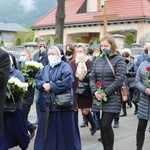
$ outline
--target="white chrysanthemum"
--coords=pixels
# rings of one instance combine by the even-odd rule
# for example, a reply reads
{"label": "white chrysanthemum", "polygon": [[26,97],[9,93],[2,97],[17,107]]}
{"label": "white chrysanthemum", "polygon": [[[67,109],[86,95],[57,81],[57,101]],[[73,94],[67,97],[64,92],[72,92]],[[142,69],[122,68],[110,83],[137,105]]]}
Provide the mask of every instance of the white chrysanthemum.
{"label": "white chrysanthemum", "polygon": [[13,84],[11,83],[15,83],[16,79],[15,77],[11,77],[8,81],[8,83]]}

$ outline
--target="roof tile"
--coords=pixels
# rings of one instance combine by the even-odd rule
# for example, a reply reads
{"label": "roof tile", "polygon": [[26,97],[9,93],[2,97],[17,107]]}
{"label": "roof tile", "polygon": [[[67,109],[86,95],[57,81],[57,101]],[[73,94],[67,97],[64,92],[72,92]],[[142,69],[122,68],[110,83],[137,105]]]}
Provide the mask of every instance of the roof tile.
{"label": "roof tile", "polygon": [[[107,2],[108,4],[107,9],[107,13],[108,15],[117,14],[117,17],[113,19],[133,18],[150,17],[150,2],[147,0],[136,0],[136,2],[132,0],[108,0]],[[66,0],[65,7],[66,18],[65,19],[65,24],[81,23],[86,22],[92,22],[97,20],[93,18],[93,16],[97,16],[105,14],[104,13],[102,9],[100,12],[76,13],[85,0]],[[33,24],[33,27],[55,25],[55,15],[57,7],[55,7]],[[99,21],[103,19],[97,19]]]}

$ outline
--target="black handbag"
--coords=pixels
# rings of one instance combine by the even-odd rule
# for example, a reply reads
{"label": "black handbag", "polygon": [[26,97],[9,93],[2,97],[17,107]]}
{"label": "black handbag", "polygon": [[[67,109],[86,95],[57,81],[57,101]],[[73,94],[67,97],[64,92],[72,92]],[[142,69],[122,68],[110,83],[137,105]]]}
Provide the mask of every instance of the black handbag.
{"label": "black handbag", "polygon": [[71,93],[65,93],[67,94],[62,94],[56,95],[54,103],[57,108],[62,109],[71,108],[73,105],[73,97]]}
{"label": "black handbag", "polygon": [[84,96],[89,97],[91,96],[91,92],[90,88],[89,83],[83,82],[79,80],[78,79],[78,84],[76,89],[76,93]]}
{"label": "black handbag", "polygon": [[15,112],[17,108],[18,104],[17,102],[13,103],[15,102],[7,102],[6,100],[4,108],[4,112],[11,113]]}

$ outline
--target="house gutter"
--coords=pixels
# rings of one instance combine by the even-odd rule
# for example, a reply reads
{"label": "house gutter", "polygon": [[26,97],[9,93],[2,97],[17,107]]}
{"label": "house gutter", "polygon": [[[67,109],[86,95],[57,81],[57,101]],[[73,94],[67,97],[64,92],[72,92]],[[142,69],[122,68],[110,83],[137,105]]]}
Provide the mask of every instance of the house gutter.
{"label": "house gutter", "polygon": [[[150,23],[150,18],[148,17],[141,17],[139,18],[132,18],[116,19],[108,20],[107,23],[110,24],[115,24],[120,23],[124,24],[122,23],[138,22],[146,21]],[[94,21],[92,20],[91,22],[87,22],[73,23],[67,23],[63,26],[65,27],[69,27],[82,26],[86,26],[99,25],[103,25],[103,21],[102,20],[98,21]],[[31,29],[33,30],[48,29],[55,29],[55,24],[51,24],[51,25],[32,26]]]}

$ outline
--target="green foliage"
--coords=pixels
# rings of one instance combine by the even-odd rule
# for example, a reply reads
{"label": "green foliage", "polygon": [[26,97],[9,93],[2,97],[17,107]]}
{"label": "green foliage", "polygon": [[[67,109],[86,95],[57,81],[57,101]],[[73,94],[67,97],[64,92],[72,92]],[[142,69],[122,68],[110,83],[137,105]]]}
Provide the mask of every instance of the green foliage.
{"label": "green foliage", "polygon": [[90,45],[97,44],[101,43],[100,42],[99,38],[95,38],[97,39],[91,39],[89,42]]}
{"label": "green foliage", "polygon": [[17,46],[21,45],[21,39],[19,38],[17,38],[15,45]]}
{"label": "green foliage", "polygon": [[0,43],[1,46],[4,46],[4,42],[3,39]]}
{"label": "green foliage", "polygon": [[127,33],[126,36],[126,44],[130,45],[130,44],[134,43],[134,35],[131,33]]}
{"label": "green foliage", "polygon": [[46,35],[48,36],[44,36],[44,37],[46,40],[46,44],[49,45],[50,43],[50,36]]}
{"label": "green foliage", "polygon": [[[14,35],[12,39],[12,43],[16,46],[18,46],[18,44],[21,45],[21,43],[30,42],[32,42],[34,38],[34,31],[31,30],[29,26],[26,25],[25,28],[29,31],[27,32],[23,32],[17,31],[19,32],[14,33]],[[20,39],[19,41],[17,40]]]}
{"label": "green foliage", "polygon": [[36,37],[35,40],[36,43],[38,41],[38,37]]}
{"label": "green foliage", "polygon": [[90,45],[93,45],[94,43],[93,39],[92,38],[89,42]]}
{"label": "green foliage", "polygon": [[60,42],[60,41],[59,37],[55,37],[54,42],[54,44],[59,44]]}
{"label": "green foliage", "polygon": [[76,43],[82,43],[82,41],[81,37],[79,37],[76,39]]}
{"label": "green foliage", "polygon": [[95,41],[96,43],[100,43],[100,39],[98,38],[96,38]]}

